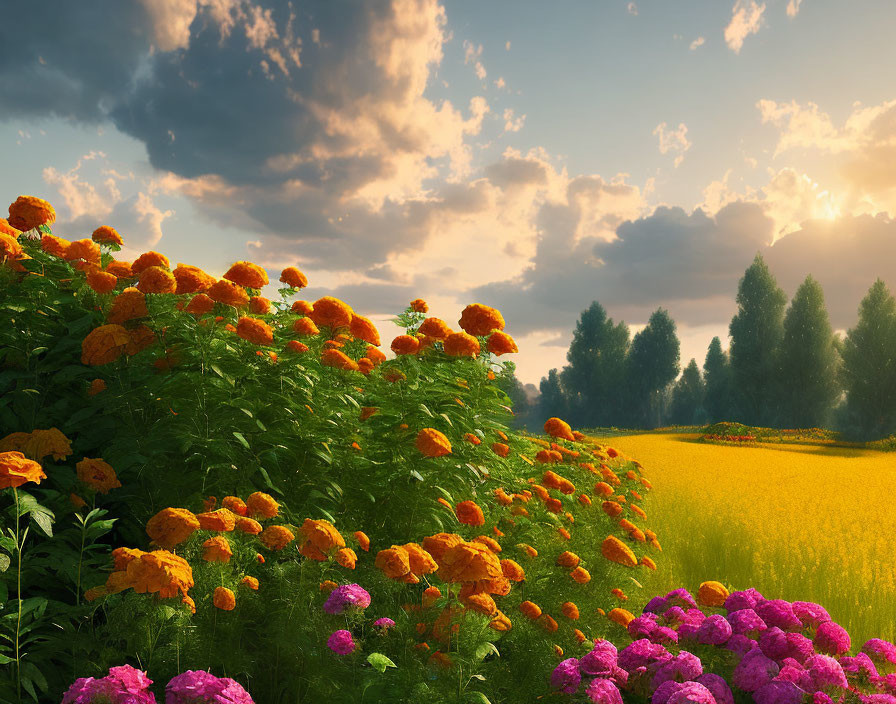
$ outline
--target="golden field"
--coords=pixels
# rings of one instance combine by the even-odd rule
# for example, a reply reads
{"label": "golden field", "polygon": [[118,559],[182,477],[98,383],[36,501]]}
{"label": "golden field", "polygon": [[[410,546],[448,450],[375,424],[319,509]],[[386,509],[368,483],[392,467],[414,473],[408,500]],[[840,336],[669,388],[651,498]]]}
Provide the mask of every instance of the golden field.
{"label": "golden field", "polygon": [[614,437],[611,445],[641,462],[655,489],[648,525],[663,537],[665,569],[654,574],[657,581],[645,586],[651,593],[713,579],[737,589],[755,587],[768,598],[819,602],[851,635],[855,644],[872,637],[891,639],[896,635],[896,570],[892,557],[896,540],[896,454],[863,449],[826,446],[786,445],[751,447],[720,446],[698,442],[693,434],[656,433]]}

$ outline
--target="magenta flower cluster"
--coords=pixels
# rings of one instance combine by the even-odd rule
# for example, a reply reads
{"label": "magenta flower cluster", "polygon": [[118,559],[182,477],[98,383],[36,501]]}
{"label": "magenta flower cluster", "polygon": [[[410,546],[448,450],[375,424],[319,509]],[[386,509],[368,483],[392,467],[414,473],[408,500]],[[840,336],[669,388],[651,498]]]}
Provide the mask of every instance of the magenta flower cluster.
{"label": "magenta flower cluster", "polygon": [[[590,700],[602,704],[622,704],[621,692],[650,700],[650,704],[733,704],[750,696],[756,704],[829,704],[849,700],[869,704],[896,704],[896,645],[880,639],[869,639],[855,656],[850,656],[851,640],[846,630],[834,622],[824,608],[814,603],[766,599],[754,588],[730,594],[722,609],[703,612],[687,589],[677,589],[651,600],[626,629],[634,641],[619,651],[607,641],[598,641],[591,652],[580,658],[570,658],[561,662],[551,674],[551,686],[568,694],[578,693],[585,677],[593,677],[584,689]],[[700,655],[712,662],[730,660],[734,665],[728,681],[716,673],[705,671]],[[731,652],[725,659],[712,652],[718,648]]]}
{"label": "magenta flower cluster", "polygon": [[[108,676],[99,679],[91,678],[78,678],[63,696],[62,704],[156,704],[155,695],[148,689],[152,682],[144,672],[127,665],[110,668]],[[165,704],[254,704],[250,695],[241,685],[231,678],[219,678],[205,671],[187,671],[172,678],[166,687]]]}
{"label": "magenta flower cluster", "polygon": [[341,585],[332,590],[323,606],[323,610],[328,613],[336,615],[341,614],[350,609],[361,610],[365,609],[371,604],[371,595],[363,588],[357,584],[348,584],[346,585]]}

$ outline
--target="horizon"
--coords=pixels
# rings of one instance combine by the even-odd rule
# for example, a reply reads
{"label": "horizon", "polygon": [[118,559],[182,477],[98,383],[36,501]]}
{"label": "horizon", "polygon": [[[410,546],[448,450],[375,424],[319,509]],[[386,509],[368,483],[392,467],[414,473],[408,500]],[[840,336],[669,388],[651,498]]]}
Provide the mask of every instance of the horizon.
{"label": "horizon", "polygon": [[152,249],[220,276],[234,261],[248,259],[265,267],[274,281],[285,266],[298,266],[308,277],[307,298],[335,294],[375,321],[386,344],[400,329],[387,322],[418,296],[452,327],[466,303],[479,302],[501,310],[521,352],[511,357],[521,382],[537,386],[551,368],[562,368],[578,316],[594,299],[635,334],[658,306],[670,311],[681,341],[681,369],[694,357],[701,367],[712,336],[726,348],[738,281],[759,252],[789,298],[808,274],[823,286],[832,325],[841,334],[855,323],[859,302],[877,277],[896,290],[896,97],[872,67],[892,65],[895,51],[888,37],[896,6],[866,1],[859,12],[833,0],[697,1],[673,8],[656,0],[570,3],[559,9],[536,3],[491,3],[486,6],[419,0],[354,4],[181,0],[162,4],[133,0],[96,14],[89,3],[59,7],[48,24],[32,3],[13,3],[4,22],[0,81],[7,99],[0,108],[0,142],[11,165],[0,177],[8,202],[25,193],[47,199],[59,213],[54,233],[77,240],[101,225],[114,226],[125,238],[124,259]]}

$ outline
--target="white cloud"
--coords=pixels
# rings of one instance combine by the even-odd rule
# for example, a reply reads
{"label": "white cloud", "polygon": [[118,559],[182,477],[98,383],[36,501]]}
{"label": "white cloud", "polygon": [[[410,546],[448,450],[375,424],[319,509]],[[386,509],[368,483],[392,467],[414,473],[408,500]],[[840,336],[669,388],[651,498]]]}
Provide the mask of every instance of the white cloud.
{"label": "white cloud", "polygon": [[627,11],[631,14],[635,16],[639,15],[638,14],[638,8],[635,2],[629,2],[627,6]]}
{"label": "white cloud", "polygon": [[502,89],[506,87],[506,83],[503,77],[499,77],[498,79],[494,81],[495,86],[499,89]]}
{"label": "white cloud", "polygon": [[521,130],[524,124],[526,118],[525,114],[515,118],[515,111],[510,108],[504,109],[503,118],[505,122],[504,127],[504,132],[517,132]]}
{"label": "white cloud", "polygon": [[763,23],[763,14],[766,8],[765,3],[759,4],[753,0],[736,0],[732,10],[732,17],[724,32],[724,38],[727,44],[735,53],[739,53],[747,36],[758,33]]}
{"label": "white cloud", "polygon": [[511,42],[509,39],[505,44],[505,49],[506,51],[510,51],[511,47]]}
{"label": "white cloud", "polygon": [[798,14],[802,0],[789,0],[786,10],[787,15],[790,17],[794,17]]}
{"label": "white cloud", "polygon": [[661,122],[654,130],[652,134],[659,137],[659,150],[661,154],[665,154],[670,153],[675,154],[674,165],[677,168],[684,159],[684,155],[692,145],[687,136],[687,127],[684,123],[680,123],[677,128],[669,129],[666,122]]}
{"label": "white cloud", "polygon": [[705,43],[705,37],[700,36],[693,40],[688,48],[692,51],[694,51]]}
{"label": "white cloud", "polygon": [[481,57],[483,49],[481,43],[478,47],[468,40],[464,40],[463,44],[464,50],[464,64],[473,64],[475,73],[478,79],[483,80],[487,77],[487,73],[481,61]]}

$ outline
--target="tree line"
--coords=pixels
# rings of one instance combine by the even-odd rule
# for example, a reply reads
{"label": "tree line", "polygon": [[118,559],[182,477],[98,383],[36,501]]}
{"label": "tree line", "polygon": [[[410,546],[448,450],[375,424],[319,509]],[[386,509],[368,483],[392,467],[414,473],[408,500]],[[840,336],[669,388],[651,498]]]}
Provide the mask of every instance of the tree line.
{"label": "tree line", "polygon": [[820,284],[808,275],[790,302],[759,254],[739,282],[737,297],[738,309],[729,326],[730,347],[726,352],[717,336],[710,343],[702,368],[692,358],[680,375],[680,346],[675,323],[662,307],[652,314],[646,327],[632,336],[625,322],[614,322],[597,300],[580,315],[563,369],[553,369],[541,380],[539,401],[529,407],[518,381],[510,377],[506,389],[516,403],[520,423],[537,427],[549,416],[562,416],[577,427],[626,427],[649,428],[671,425],[692,425],[728,420],[755,426],[787,428],[833,427],[856,439],[876,439],[896,433],[896,300],[880,278],[873,284],[859,306],[857,323],[842,339],[833,332]]}

